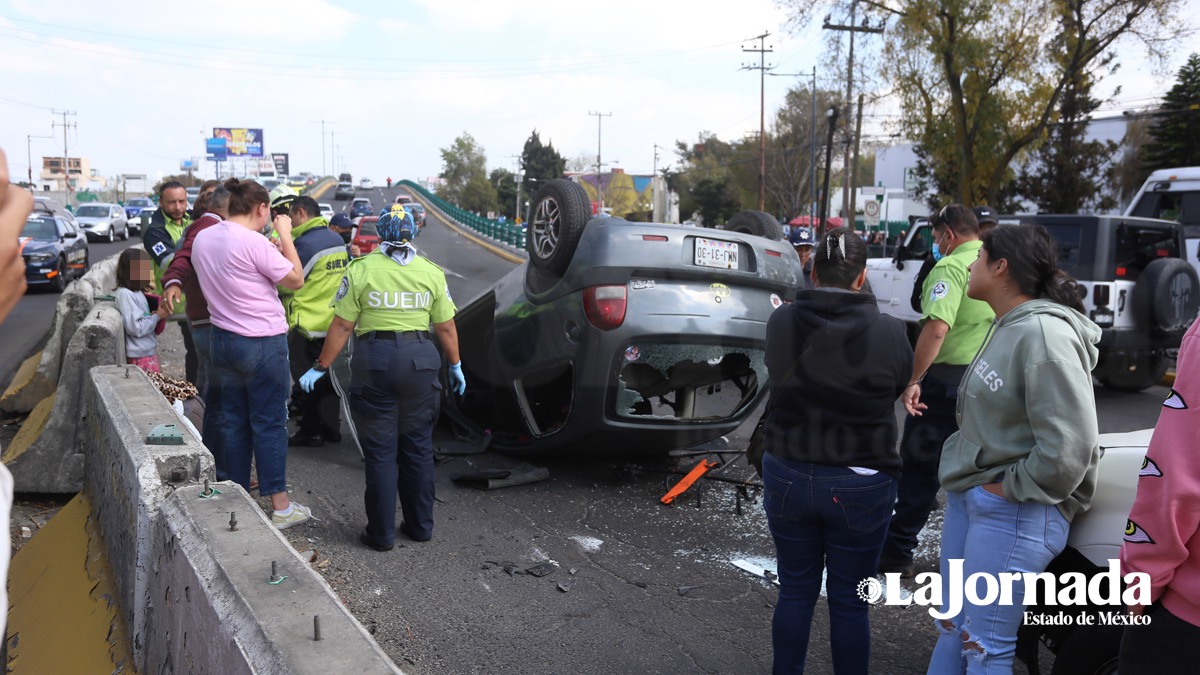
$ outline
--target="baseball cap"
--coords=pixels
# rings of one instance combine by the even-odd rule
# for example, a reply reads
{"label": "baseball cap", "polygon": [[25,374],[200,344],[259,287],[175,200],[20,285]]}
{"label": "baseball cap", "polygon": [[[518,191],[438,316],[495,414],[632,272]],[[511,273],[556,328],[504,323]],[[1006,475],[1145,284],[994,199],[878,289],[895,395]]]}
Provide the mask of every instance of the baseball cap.
{"label": "baseball cap", "polygon": [[344,213],[336,213],[329,223],[329,227],[348,228],[352,227],[352,222],[349,216]]}
{"label": "baseball cap", "polygon": [[990,206],[975,206],[972,210],[979,224],[989,223],[998,224],[993,211]]}
{"label": "baseball cap", "polygon": [[802,246],[815,246],[812,234],[810,230],[806,228],[796,228],[791,231],[788,237],[788,241],[793,247]]}

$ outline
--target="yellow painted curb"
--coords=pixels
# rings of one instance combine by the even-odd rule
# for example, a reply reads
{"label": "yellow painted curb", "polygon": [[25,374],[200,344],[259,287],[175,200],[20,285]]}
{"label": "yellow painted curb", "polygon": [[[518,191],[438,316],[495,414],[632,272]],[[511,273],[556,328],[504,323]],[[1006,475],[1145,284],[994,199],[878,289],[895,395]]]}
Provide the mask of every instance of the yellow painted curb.
{"label": "yellow painted curb", "polygon": [[23,454],[38,438],[46,427],[56,399],[56,392],[40,401],[29,414],[8,446],[0,459],[3,463],[8,464]]}
{"label": "yellow painted curb", "polygon": [[1176,377],[1176,372],[1173,370],[1169,370],[1163,377],[1161,381],[1161,385],[1168,387],[1173,387]]}
{"label": "yellow painted curb", "polygon": [[433,208],[430,204],[426,204],[422,201],[427,211],[437,213],[447,227],[453,231],[494,254],[512,263],[519,264],[526,262],[526,260],[494,245],[479,237],[472,232],[455,224],[453,220],[446,215],[439,209]]}
{"label": "yellow painted curb", "polygon": [[42,358],[42,351],[39,351],[28,358],[22,363],[7,389],[0,398],[0,401],[6,400],[20,392],[32,379]]}
{"label": "yellow painted curb", "polygon": [[90,517],[91,509],[86,497],[81,492],[41,529],[13,558],[9,573],[8,654],[8,671],[19,673],[135,673],[128,632],[115,599],[118,595],[106,560],[103,543]]}

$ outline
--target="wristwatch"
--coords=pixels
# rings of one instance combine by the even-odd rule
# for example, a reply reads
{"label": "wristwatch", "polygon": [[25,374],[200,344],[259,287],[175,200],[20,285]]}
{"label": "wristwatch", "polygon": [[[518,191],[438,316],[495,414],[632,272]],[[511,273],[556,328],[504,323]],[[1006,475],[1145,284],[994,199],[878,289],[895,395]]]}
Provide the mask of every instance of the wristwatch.
{"label": "wristwatch", "polygon": [[318,372],[326,372],[328,369],[321,364],[319,358],[316,358],[312,366],[312,369]]}

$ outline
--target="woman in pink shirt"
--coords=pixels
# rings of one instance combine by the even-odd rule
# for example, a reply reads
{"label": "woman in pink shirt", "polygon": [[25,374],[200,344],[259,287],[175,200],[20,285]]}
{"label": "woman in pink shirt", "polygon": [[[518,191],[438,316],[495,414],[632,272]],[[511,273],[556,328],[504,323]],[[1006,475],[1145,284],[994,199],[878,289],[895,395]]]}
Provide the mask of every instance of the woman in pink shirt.
{"label": "woman in pink shirt", "polygon": [[219,399],[225,419],[224,435],[225,463],[229,477],[249,490],[252,456],[257,462],[260,494],[271,497],[274,523],[280,530],[309,520],[312,511],[298,503],[291,503],[286,490],[287,404],[291,383],[286,340],[287,323],[275,286],[296,290],[304,285],[303,271],[291,237],[292,223],[287,216],[276,216],[273,225],[279,236],[279,249],[260,233],[270,220],[269,193],[256,182],[231,179],[224,184],[230,195],[228,218],[196,235],[191,259],[211,313],[211,356],[216,376],[213,383],[221,389]]}

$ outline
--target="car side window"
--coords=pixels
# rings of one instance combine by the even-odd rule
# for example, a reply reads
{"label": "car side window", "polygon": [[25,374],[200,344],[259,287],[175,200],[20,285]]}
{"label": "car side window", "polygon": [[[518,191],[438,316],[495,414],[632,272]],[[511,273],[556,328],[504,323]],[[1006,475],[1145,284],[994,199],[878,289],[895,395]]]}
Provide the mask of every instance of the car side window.
{"label": "car side window", "polygon": [[921,225],[913,235],[907,248],[910,258],[923,258],[930,252],[931,246],[931,228],[927,225]]}
{"label": "car side window", "polygon": [[57,235],[61,238],[69,235],[72,231],[70,226],[65,219],[55,215],[54,219],[56,224]]}
{"label": "car side window", "polygon": [[1115,260],[1119,278],[1131,281],[1137,280],[1142,270],[1159,257],[1181,257],[1175,231],[1170,229],[1147,227],[1141,227],[1124,224],[1117,228]]}

